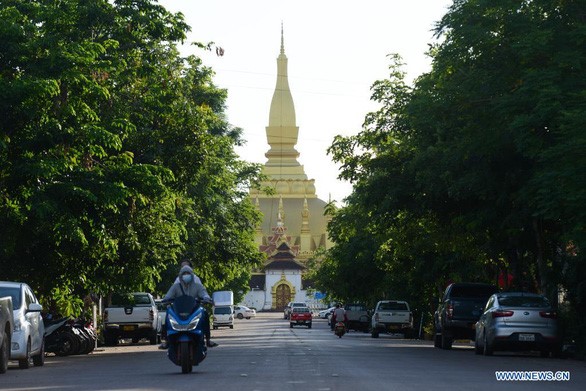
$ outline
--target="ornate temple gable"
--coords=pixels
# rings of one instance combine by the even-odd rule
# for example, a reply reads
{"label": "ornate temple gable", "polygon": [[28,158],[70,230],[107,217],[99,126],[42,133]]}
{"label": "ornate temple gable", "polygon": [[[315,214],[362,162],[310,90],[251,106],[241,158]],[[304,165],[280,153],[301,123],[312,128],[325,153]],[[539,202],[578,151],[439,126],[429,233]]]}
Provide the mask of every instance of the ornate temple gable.
{"label": "ornate temple gable", "polygon": [[264,269],[267,270],[305,270],[306,268],[302,263],[298,262],[295,258],[296,255],[291,249],[288,242],[281,242],[278,246],[271,256],[270,256],[265,265]]}
{"label": "ornate temple gable", "polygon": [[284,214],[280,211],[278,215],[277,226],[272,228],[273,235],[268,237],[268,245],[260,245],[259,247],[260,251],[265,253],[269,259],[279,253],[287,252],[291,254],[291,257],[296,257],[299,252],[299,245],[291,245],[291,236],[286,235],[287,229],[283,222],[283,218]]}
{"label": "ornate temple gable", "polygon": [[266,270],[305,270],[306,267],[294,259],[288,260],[274,260],[269,262],[264,268]]}

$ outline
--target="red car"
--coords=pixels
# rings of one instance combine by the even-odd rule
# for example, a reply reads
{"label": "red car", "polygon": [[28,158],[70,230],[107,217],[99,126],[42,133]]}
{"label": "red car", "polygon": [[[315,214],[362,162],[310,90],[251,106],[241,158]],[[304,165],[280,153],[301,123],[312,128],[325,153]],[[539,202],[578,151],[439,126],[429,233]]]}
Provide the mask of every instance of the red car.
{"label": "red car", "polygon": [[312,326],[312,314],[310,309],[306,307],[293,307],[290,317],[290,328],[293,328],[294,325],[305,325],[309,328],[313,327]]}

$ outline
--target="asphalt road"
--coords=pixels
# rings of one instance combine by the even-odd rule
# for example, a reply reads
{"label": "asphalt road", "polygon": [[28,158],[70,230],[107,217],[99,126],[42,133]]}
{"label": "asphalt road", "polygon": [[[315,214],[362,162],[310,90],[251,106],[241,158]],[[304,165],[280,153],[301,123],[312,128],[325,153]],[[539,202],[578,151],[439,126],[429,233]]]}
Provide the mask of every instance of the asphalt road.
{"label": "asphalt road", "polygon": [[[7,373],[0,375],[0,390],[221,390],[225,391],[313,390],[325,391],[334,390],[484,390],[505,389],[524,390],[559,389],[586,390],[586,363],[576,360],[541,358],[534,354],[495,353],[493,357],[476,356],[470,344],[455,344],[454,349],[445,351],[436,348],[428,341],[403,340],[396,336],[383,335],[378,339],[371,338],[369,333],[351,332],[339,339],[330,332],[326,320],[316,319],[312,329],[301,327],[289,328],[288,322],[279,313],[260,313],[255,320],[236,320],[234,329],[221,329],[212,331],[213,339],[221,345],[209,350],[208,358],[189,374],[182,374],[180,368],[169,361],[165,352],[143,342],[138,344],[123,344],[117,347],[102,348],[90,355],[62,357],[48,356],[45,366],[20,371],[16,362],[11,362]],[[570,371],[570,381],[496,381],[495,371]]]}

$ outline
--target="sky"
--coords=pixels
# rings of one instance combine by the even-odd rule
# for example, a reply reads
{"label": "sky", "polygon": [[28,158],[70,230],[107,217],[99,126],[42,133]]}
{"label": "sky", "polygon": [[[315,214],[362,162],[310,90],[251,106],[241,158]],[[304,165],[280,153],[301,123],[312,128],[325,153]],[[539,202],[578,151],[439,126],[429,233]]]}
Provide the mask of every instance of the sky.
{"label": "sky", "polygon": [[430,43],[435,42],[433,29],[451,4],[450,0],[178,0],[159,0],[160,4],[172,12],[181,12],[192,29],[187,38],[189,42],[213,43],[224,49],[223,57],[188,44],[182,48],[183,54],[195,54],[215,71],[214,84],[228,90],[226,116],[232,125],[242,128],[246,146],[237,148],[238,155],[245,161],[265,164],[265,155],[269,148],[264,127],[268,126],[270,104],[276,83],[277,63],[281,41],[281,25],[283,25],[285,53],[288,58],[289,85],[294,100],[299,137],[296,148],[300,153],[299,161],[310,179],[315,179],[316,192],[323,201],[334,200],[339,204],[353,191],[350,183],[338,180],[339,167],[326,152],[336,135],[349,136],[360,132],[366,114],[380,107],[370,100],[370,88],[374,81],[388,78],[389,53],[399,53],[403,59],[408,82],[430,69],[430,60],[426,55]]}

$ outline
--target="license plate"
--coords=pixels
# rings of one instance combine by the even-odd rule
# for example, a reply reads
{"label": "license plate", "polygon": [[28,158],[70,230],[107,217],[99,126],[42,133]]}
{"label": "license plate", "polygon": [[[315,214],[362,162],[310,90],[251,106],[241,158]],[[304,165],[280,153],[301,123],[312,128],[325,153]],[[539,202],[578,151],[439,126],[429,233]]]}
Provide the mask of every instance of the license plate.
{"label": "license plate", "polygon": [[134,326],[123,326],[123,330],[126,331],[132,331],[134,330]]}
{"label": "license plate", "polygon": [[533,334],[519,334],[519,341],[527,342],[531,342],[535,341],[535,335]]}

